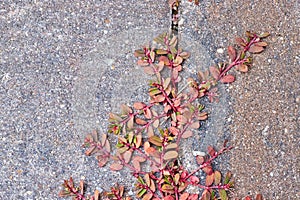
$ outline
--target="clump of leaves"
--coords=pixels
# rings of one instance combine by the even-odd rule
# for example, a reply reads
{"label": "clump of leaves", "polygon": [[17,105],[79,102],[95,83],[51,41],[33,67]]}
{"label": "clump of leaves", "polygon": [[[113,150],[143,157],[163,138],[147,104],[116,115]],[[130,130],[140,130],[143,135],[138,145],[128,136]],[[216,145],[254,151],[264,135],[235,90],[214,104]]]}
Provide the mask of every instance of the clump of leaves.
{"label": "clump of leaves", "polygon": [[[131,170],[132,174],[136,179],[135,189],[137,198],[145,200],[155,199],[174,200],[196,199],[209,200],[219,199],[224,200],[228,199],[228,193],[234,184],[231,173],[227,171],[225,175],[212,167],[213,161],[219,156],[232,148],[226,144],[218,151],[213,147],[209,146],[207,152],[195,157],[198,165],[194,170],[190,171],[181,164],[184,155],[180,155],[180,146],[183,140],[193,136],[193,132],[199,128],[202,121],[207,119],[208,115],[204,110],[204,106],[199,103],[198,99],[206,97],[211,101],[217,100],[217,84],[222,83],[228,84],[234,82],[235,77],[229,72],[233,69],[243,72],[247,72],[251,66],[253,54],[262,52],[267,45],[262,39],[268,36],[268,33],[259,34],[246,32],[246,38],[237,38],[239,49],[229,45],[228,49],[229,61],[210,67],[208,71],[198,71],[198,79],[188,78],[184,87],[180,89],[178,85],[184,79],[179,75],[183,70],[182,66],[190,54],[177,47],[178,39],[176,35],[164,33],[155,38],[153,44],[135,51],[134,55],[138,58],[138,63],[146,73],[153,77],[148,91],[150,102],[135,102],[132,106],[121,105],[120,114],[110,113],[109,118],[108,134],[101,134],[99,139],[96,130],[86,136],[84,145],[87,149],[85,153],[88,156],[94,155],[98,161],[99,168],[109,164],[111,170],[118,171],[126,167]],[[63,185],[64,189],[60,192],[61,197],[71,196],[75,199],[98,199],[100,193],[96,191],[94,195],[85,197],[83,190],[83,182],[76,188],[71,177],[69,181],[65,181]],[[124,196],[124,187],[118,186],[103,194],[106,199],[131,199]],[[108,135],[117,137],[116,151],[112,151]],[[188,186],[197,187],[203,193],[197,194],[191,193],[186,190]],[[195,174],[202,170],[206,176],[204,183]],[[257,200],[262,198],[257,196]]]}

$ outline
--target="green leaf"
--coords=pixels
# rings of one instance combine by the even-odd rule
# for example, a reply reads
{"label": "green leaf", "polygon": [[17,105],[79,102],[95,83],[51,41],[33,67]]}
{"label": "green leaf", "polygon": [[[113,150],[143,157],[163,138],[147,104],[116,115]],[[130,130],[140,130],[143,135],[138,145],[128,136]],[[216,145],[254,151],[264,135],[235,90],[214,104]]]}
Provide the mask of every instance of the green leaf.
{"label": "green leaf", "polygon": [[136,57],[144,57],[145,56],[144,51],[143,49],[138,49],[140,50],[135,50],[134,55]]}
{"label": "green leaf", "polygon": [[147,192],[147,190],[143,188],[144,189],[140,189],[137,194],[137,197],[140,198]]}
{"label": "green leaf", "polygon": [[162,146],[162,139],[159,137],[155,135],[154,135],[149,138],[149,142],[157,146]]}
{"label": "green leaf", "polygon": [[221,189],[220,191],[219,189],[219,195],[220,193],[221,200],[228,200],[228,197],[226,192],[225,189]]}
{"label": "green leaf", "polygon": [[173,194],[174,192],[174,187],[169,184],[163,184],[162,189],[163,192],[169,193]]}
{"label": "green leaf", "polygon": [[214,183],[215,185],[219,185],[221,181],[221,173],[219,171],[215,171],[214,174]]}
{"label": "green leaf", "polygon": [[128,106],[124,104],[121,105],[121,110],[122,114],[127,115],[131,113],[132,113],[132,109]]}
{"label": "green leaf", "polygon": [[156,52],[156,54],[161,55],[169,54],[168,53],[168,51],[163,49],[157,49]]}
{"label": "green leaf", "polygon": [[225,179],[224,183],[227,184],[228,184],[231,178],[232,174],[230,171],[228,171],[225,177]]}
{"label": "green leaf", "polygon": [[[154,96],[161,93],[161,91],[159,89],[155,88],[150,88],[149,91],[150,96]],[[121,118],[121,120],[122,120],[122,119]]]}
{"label": "green leaf", "polygon": [[259,35],[260,38],[265,38],[269,36],[271,34],[269,32],[265,32]]}
{"label": "green leaf", "polygon": [[155,53],[156,52],[152,51],[150,53],[150,58],[153,63],[155,59]]}

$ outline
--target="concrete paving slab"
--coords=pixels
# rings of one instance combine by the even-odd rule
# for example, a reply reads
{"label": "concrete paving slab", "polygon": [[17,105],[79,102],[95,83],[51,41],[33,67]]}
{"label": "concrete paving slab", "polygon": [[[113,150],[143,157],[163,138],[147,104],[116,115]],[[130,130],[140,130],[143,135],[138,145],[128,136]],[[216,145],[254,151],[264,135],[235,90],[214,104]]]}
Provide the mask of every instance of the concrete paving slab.
{"label": "concrete paving slab", "polygon": [[[81,146],[85,133],[96,129],[104,133],[107,122],[107,112],[117,111],[118,105],[144,99],[148,79],[136,65],[132,52],[161,32],[168,30],[170,13],[166,2],[145,0],[131,1],[116,0],[112,1],[18,1],[5,0],[0,3],[0,149],[0,199],[59,199],[57,195],[62,180],[72,176],[76,181],[83,177],[88,185],[88,193],[95,188],[100,190],[107,189],[117,181],[131,187],[132,182],[127,181],[126,172],[110,172],[107,168],[99,169],[95,160],[84,156]],[[272,32],[267,40],[270,45],[263,54],[255,56],[253,69],[247,74],[237,74],[237,81],[231,86],[220,87],[221,97],[219,104],[207,104],[207,109],[211,114],[209,120],[202,125],[196,140],[187,140],[182,153],[190,157],[191,150],[204,150],[209,143],[218,147],[227,137],[236,148],[219,160],[218,167],[232,170],[237,181],[233,196],[242,197],[248,194],[263,193],[266,199],[300,199],[299,136],[300,113],[299,109],[300,95],[299,84],[300,42],[299,38],[300,6],[298,1],[200,1],[200,5],[196,6],[186,0],[182,0],[181,8],[180,46],[191,52],[192,56],[186,64],[186,77],[198,70],[203,69],[226,58],[220,49],[226,50],[227,45],[232,44],[235,36],[241,35],[247,30]],[[189,164],[192,160],[187,159],[185,163]]]}

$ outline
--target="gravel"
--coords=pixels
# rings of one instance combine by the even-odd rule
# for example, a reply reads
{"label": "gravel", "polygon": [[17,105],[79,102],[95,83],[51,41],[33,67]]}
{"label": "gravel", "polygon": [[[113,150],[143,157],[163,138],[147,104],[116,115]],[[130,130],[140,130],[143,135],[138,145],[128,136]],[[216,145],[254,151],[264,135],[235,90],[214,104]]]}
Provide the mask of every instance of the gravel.
{"label": "gravel", "polygon": [[[77,181],[84,178],[88,186],[87,193],[95,188],[102,190],[108,189],[118,181],[129,187],[135,182],[129,181],[127,171],[111,172],[106,168],[98,169],[95,159],[84,156],[81,146],[85,135],[95,129],[104,133],[107,125],[107,112],[117,111],[119,104],[148,99],[145,93],[148,79],[136,65],[132,52],[160,33],[168,30],[170,13],[166,2],[145,0],[85,1],[14,1],[6,0],[0,2],[0,147],[0,199],[59,199],[57,194],[63,181],[71,176]],[[233,85],[220,87],[220,102],[216,104],[206,103],[211,118],[203,124],[195,140],[188,140],[181,152],[187,156],[186,163],[193,167],[191,156],[193,151],[204,151],[209,143],[219,148],[224,140],[228,139],[235,149],[218,160],[218,168],[232,171],[235,176],[236,184],[233,197],[242,197],[262,193],[266,199],[300,199],[299,137],[300,105],[299,67],[300,61],[300,12],[299,1],[235,1],[231,0],[219,1],[200,1],[200,5],[196,6],[186,0],[182,0],[180,28],[180,45],[192,53],[192,57],[186,64],[186,77],[226,58],[226,47],[234,42],[235,36],[243,34],[247,30],[268,31],[272,34],[266,40],[270,45],[263,54],[255,55],[253,68],[246,74],[237,74],[237,80]]]}

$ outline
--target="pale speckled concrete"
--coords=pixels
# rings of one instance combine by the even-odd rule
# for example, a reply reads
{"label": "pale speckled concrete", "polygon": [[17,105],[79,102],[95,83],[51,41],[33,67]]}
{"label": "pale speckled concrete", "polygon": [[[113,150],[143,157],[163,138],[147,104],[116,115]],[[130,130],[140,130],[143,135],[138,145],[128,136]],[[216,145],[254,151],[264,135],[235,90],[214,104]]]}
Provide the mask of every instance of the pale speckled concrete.
{"label": "pale speckled concrete", "polygon": [[[193,13],[188,13],[187,20],[189,25],[184,26],[194,31],[198,31],[200,35],[206,35],[210,38],[208,46],[216,48],[224,48],[233,42],[234,36],[243,34],[244,30],[261,31],[267,31],[272,34],[266,40],[270,45],[263,54],[254,56],[254,66],[248,74],[237,74],[237,81],[229,88],[232,110],[227,121],[232,145],[236,147],[230,156],[230,168],[235,175],[236,181],[236,190],[234,195],[239,197],[251,194],[262,193],[266,199],[300,199],[300,167],[299,163],[300,153],[299,127],[300,117],[299,104],[300,86],[299,82],[300,78],[300,32],[300,17],[299,13],[300,9],[299,1],[236,1],[229,0],[212,3],[201,2],[200,8],[193,8]],[[225,56],[216,54],[216,60]],[[194,17],[196,15],[201,17]]]}
{"label": "pale speckled concrete", "polygon": [[[122,177],[127,172],[113,173],[105,169],[99,170],[94,159],[85,157],[80,147],[85,133],[95,129],[105,131],[107,113],[119,103],[146,98],[138,94],[145,92],[143,85],[144,78],[134,65],[135,60],[131,53],[143,42],[152,39],[154,35],[169,28],[169,10],[165,1],[152,1],[148,0],[128,1],[119,0],[113,1],[60,1],[18,2],[7,0],[0,3],[0,141],[1,148],[0,157],[0,199],[58,199],[57,194],[61,181],[72,175],[76,181],[84,177],[88,184],[88,192],[94,188],[107,189],[117,180],[128,185]],[[200,142],[191,141],[194,145],[192,149],[186,147],[183,152],[189,152],[193,149],[204,150],[206,145],[213,143],[217,148],[226,137],[237,148],[220,159],[219,167],[232,170],[237,180],[234,196],[242,197],[248,194],[263,193],[266,199],[299,199],[299,122],[300,117],[299,108],[300,101],[299,78],[300,50],[299,36],[300,12],[299,1],[201,1],[198,7],[184,0],[181,8],[182,24],[180,30],[183,48],[195,53],[187,64],[189,74],[198,68],[204,68],[225,58],[225,54],[216,53],[217,49],[224,48],[234,41],[234,36],[243,34],[244,30],[269,31],[272,35],[267,40],[270,45],[263,54],[255,56],[253,69],[247,74],[237,74],[237,81],[231,86],[221,88],[222,98],[219,104],[208,104],[207,108],[212,114],[199,132]],[[124,94],[127,85],[131,84],[132,88]]]}

